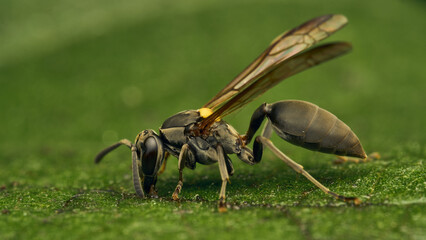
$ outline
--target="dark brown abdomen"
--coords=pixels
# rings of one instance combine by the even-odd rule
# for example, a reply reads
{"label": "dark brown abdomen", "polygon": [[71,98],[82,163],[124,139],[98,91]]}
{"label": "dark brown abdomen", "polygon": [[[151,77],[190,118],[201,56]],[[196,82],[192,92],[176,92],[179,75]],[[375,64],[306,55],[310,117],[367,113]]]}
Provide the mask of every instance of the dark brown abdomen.
{"label": "dark brown abdomen", "polygon": [[274,129],[280,137],[296,145],[312,150],[340,155],[345,155],[363,158],[367,157],[358,138],[348,126],[331,113],[311,103],[297,100],[288,100],[271,104],[267,107],[269,111],[268,116],[272,123]]}

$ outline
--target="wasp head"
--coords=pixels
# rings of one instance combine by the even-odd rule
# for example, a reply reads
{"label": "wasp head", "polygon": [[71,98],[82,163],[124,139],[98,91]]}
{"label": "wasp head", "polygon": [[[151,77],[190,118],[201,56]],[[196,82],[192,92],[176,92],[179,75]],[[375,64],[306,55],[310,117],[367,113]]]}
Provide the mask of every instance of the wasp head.
{"label": "wasp head", "polygon": [[[152,196],[156,196],[156,191],[155,186],[157,179],[157,173],[161,167],[164,160],[164,153],[163,144],[161,140],[154,130],[148,129],[150,130],[145,130],[138,134],[135,140],[135,144],[134,145],[136,154],[137,162],[137,167],[133,167],[133,175],[138,175],[142,181],[142,187],[144,192]],[[136,180],[134,176],[134,183],[136,189]]]}

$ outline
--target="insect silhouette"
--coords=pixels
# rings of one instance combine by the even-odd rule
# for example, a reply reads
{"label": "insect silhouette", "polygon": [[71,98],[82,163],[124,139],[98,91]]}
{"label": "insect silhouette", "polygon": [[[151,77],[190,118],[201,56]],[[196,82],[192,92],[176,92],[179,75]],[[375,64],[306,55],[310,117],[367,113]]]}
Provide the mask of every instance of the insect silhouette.
{"label": "insect silhouette", "polygon": [[[367,156],[358,138],[348,126],[331,113],[309,102],[294,100],[279,101],[271,104],[264,103],[256,109],[251,118],[248,130],[244,135],[240,135],[232,126],[221,119],[227,115],[242,107],[283,80],[304,70],[344,54],[351,50],[351,44],[344,42],[333,42],[310,48],[346,25],[347,19],[342,15],[325,15],[311,20],[275,38],[267,49],[215,96],[200,109],[182,111],[166,119],[159,129],[159,135],[152,129],[144,130],[137,135],[134,144],[125,138],[101,151],[94,159],[98,164],[105,155],[119,146],[124,145],[131,149],[132,159],[132,178],[137,196],[156,195],[156,183],[158,174],[164,170],[167,157],[171,154],[178,159],[179,180],[171,198],[178,200],[183,184],[183,168],[194,169],[197,163],[206,165],[218,163],[222,182],[219,198],[219,211],[226,211],[225,195],[227,183],[234,170],[229,154],[236,154],[238,158],[249,165],[253,165],[261,161],[264,146],[270,149],[274,154],[297,172],[301,174],[323,191],[337,199],[357,204],[361,202],[358,198],[342,196],[331,191],[315,179],[297,163],[280,151],[269,139],[273,132],[290,143],[312,150],[343,156],[349,156],[366,160]],[[266,117],[267,121],[261,135],[253,137]],[[247,146],[254,139],[252,150]]]}

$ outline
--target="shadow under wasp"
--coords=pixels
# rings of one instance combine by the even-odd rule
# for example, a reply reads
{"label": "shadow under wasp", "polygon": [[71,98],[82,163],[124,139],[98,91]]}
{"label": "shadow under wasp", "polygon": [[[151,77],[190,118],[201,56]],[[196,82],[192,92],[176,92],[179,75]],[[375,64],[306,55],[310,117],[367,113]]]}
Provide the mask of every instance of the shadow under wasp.
{"label": "shadow under wasp", "polygon": [[[171,198],[178,201],[183,185],[183,168],[194,169],[197,163],[208,165],[218,163],[222,182],[219,198],[219,211],[226,211],[225,195],[227,183],[235,171],[228,154],[236,154],[240,160],[252,166],[261,161],[264,146],[270,149],[274,154],[297,172],[304,176],[324,192],[340,200],[357,204],[361,202],[357,197],[347,197],[334,193],[311,176],[302,166],[291,159],[277,148],[269,139],[273,132],[290,143],[312,150],[344,156],[351,156],[340,160],[360,159],[366,160],[375,156],[367,156],[358,138],[348,126],[331,113],[309,102],[297,100],[285,100],[270,104],[264,103],[256,109],[251,118],[248,130],[244,135],[240,135],[232,126],[221,119],[227,115],[242,107],[283,80],[297,73],[351,51],[351,44],[344,42],[333,42],[310,48],[346,25],[347,19],[342,15],[325,15],[311,20],[275,38],[267,49],[223,89],[200,109],[182,111],[166,119],[160,128],[158,134],[152,129],[144,130],[137,135],[134,144],[125,138],[101,151],[94,159],[97,164],[106,154],[121,145],[125,145],[131,149],[132,157],[132,178],[136,194],[140,197],[144,197],[146,193],[152,196],[157,195],[155,186],[158,174],[164,170],[166,161],[169,155],[175,156],[178,160],[179,180]],[[255,134],[266,117],[267,121],[261,134],[254,138]],[[253,151],[247,146],[254,137]]]}

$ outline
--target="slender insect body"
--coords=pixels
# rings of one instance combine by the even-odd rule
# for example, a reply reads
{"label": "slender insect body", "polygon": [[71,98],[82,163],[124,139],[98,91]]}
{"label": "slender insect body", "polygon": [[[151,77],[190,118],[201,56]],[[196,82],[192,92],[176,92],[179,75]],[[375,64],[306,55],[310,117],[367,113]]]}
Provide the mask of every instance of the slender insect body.
{"label": "slender insect body", "polygon": [[[298,164],[281,152],[269,139],[272,131],[288,142],[308,149],[340,155],[347,155],[366,159],[366,155],[359,140],[348,126],[331,113],[311,103],[295,100],[280,101],[270,104],[262,104],[252,115],[248,130],[242,136],[230,125],[221,119],[227,115],[242,107],[285,79],[304,70],[342,55],[351,50],[351,44],[343,42],[337,42],[325,44],[312,48],[310,47],[346,25],[347,19],[342,15],[325,15],[311,20],[275,38],[268,48],[245,69],[208,102],[198,110],[189,110],[180,112],[166,119],[159,130],[159,136],[152,130],[145,130],[138,134],[134,144],[125,138],[101,151],[94,159],[97,164],[107,153],[124,144],[132,150],[132,179],[137,196],[143,197],[147,194],[153,196],[157,195],[155,187],[158,175],[164,170],[167,157],[172,155],[178,158],[179,180],[171,198],[178,200],[183,184],[183,168],[195,169],[196,163],[207,164],[218,163],[222,184],[219,196],[219,211],[226,211],[225,196],[227,182],[234,172],[233,166],[228,154],[236,154],[241,161],[253,165],[261,161],[264,146],[270,149],[276,156],[327,194],[343,201],[351,201],[358,205],[361,201],[357,198],[341,196],[331,191],[316,180]],[[266,117],[268,120],[260,136],[254,137]],[[253,150],[247,146],[254,139]]]}

